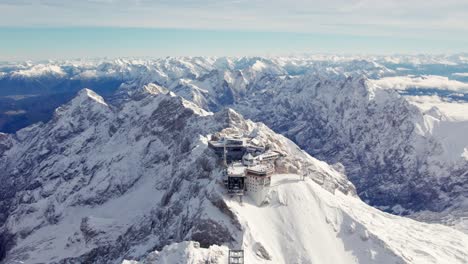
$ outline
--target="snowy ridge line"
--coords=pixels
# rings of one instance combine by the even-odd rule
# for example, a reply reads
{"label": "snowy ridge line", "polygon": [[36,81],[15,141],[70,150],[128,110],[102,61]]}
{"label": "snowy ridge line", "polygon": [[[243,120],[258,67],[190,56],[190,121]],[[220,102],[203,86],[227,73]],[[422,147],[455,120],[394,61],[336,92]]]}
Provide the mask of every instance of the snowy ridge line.
{"label": "snowy ridge line", "polygon": [[[269,71],[269,73],[287,73],[291,75],[300,75],[311,70],[315,71],[325,69],[329,67],[335,70],[349,73],[358,72],[373,76],[404,74],[411,70],[403,67],[411,67],[415,69],[421,65],[460,65],[463,69],[468,63],[465,55],[443,56],[348,56],[324,55],[312,55],[314,56],[278,57],[173,57],[154,59],[145,59],[123,58],[111,60],[79,60],[11,63],[0,65],[1,78],[29,78],[40,77],[80,79],[101,78],[121,78],[125,80],[131,80],[142,78],[146,75],[153,75],[159,79],[189,76],[186,74],[194,74],[199,77],[215,69],[230,70],[244,70],[249,67],[256,71]],[[273,64],[276,68],[271,72]],[[459,76],[456,71],[453,76]]]}
{"label": "snowy ridge line", "polygon": [[[296,175],[282,175],[272,179],[276,181],[264,205],[260,207],[247,196],[241,205],[236,199],[227,199],[227,204],[238,218],[243,228],[242,247],[245,254],[245,262],[254,263],[395,263],[464,263],[468,253],[463,247],[468,241],[465,234],[443,226],[424,224],[408,219],[387,214],[366,205],[361,201],[338,192],[334,194],[325,191],[310,179],[303,181]],[[140,262],[127,260],[121,263],[182,263],[201,262],[209,260],[218,263],[227,263],[228,247],[213,246],[208,248],[199,248],[196,242],[184,242],[170,245],[159,251],[152,252]],[[395,228],[394,232],[388,232],[388,227]],[[459,241],[456,245],[450,242]],[[443,240],[444,245],[438,244]],[[444,240],[440,236],[449,238]]]}
{"label": "snowy ridge line", "polygon": [[[143,260],[152,254],[159,263],[164,263],[161,257],[177,255],[182,259],[223,259],[226,248],[241,242],[253,263],[268,263],[268,258],[279,263],[303,262],[378,263],[466,263],[466,234],[438,225],[429,225],[383,213],[357,200],[352,180],[359,194],[366,202],[393,213],[407,214],[417,211],[416,218],[453,225],[463,231],[466,196],[462,191],[468,183],[466,144],[452,136],[463,135],[466,128],[462,109],[457,118],[449,115],[461,106],[445,101],[449,106],[422,98],[402,96],[392,89],[382,89],[368,79],[395,74],[395,70],[376,62],[352,60],[348,63],[313,62],[311,67],[301,59],[238,58],[235,62],[228,58],[168,58],[159,61],[158,69],[119,61],[122,71],[116,71],[112,62],[98,67],[128,82],[106,100],[91,91],[83,90],[68,104],[59,108],[50,122],[32,125],[12,135],[0,134],[0,168],[8,178],[0,190],[0,220],[0,241],[15,241],[6,247],[7,260],[41,262],[72,262],[119,263],[125,259]],[[243,208],[227,198],[218,183],[221,173],[214,155],[207,147],[209,136],[225,129],[254,136],[265,142],[270,142],[288,154],[289,173],[277,184],[265,206],[259,208],[246,200]],[[310,181],[301,184],[288,180],[310,167],[315,182],[323,183],[320,188]],[[339,252],[335,259],[320,252]],[[200,249],[183,241],[198,241]],[[444,218],[424,214],[427,209]],[[245,120],[243,116],[266,124]],[[252,216],[264,219],[260,224]],[[352,70],[357,64],[361,70]]]}
{"label": "snowy ridge line", "polygon": [[[174,241],[197,239],[203,245],[230,243],[237,239],[239,226],[226,209],[216,183],[222,172],[216,168],[216,159],[207,147],[207,136],[226,127],[245,133],[253,133],[260,140],[273,142],[280,149],[297,153],[291,161],[290,169],[297,171],[300,162],[310,159],[287,139],[275,134],[264,125],[245,120],[231,109],[211,115],[171,93],[151,93],[145,88],[117,106],[110,106],[102,101],[100,97],[91,91],[84,89],[70,103],[58,109],[54,118],[48,123],[34,125],[2,138],[1,165],[7,176],[18,180],[1,186],[2,204],[9,214],[1,221],[1,238],[7,237],[14,243],[5,248],[7,253],[5,263],[12,261],[49,262],[53,259],[60,261],[107,263],[119,259],[123,255],[140,257],[154,247],[160,248]],[[336,184],[343,184],[342,189],[353,188],[344,176],[337,173],[326,178]],[[314,166],[321,164],[316,161],[309,161]]]}
{"label": "snowy ridge line", "polygon": [[[438,188],[444,184],[453,185],[449,175],[460,178],[459,173],[464,168],[465,146],[453,147],[456,137],[445,133],[453,128],[457,131],[456,135],[464,133],[464,125],[455,125],[450,122],[442,122],[425,112],[419,115],[416,110],[403,104],[403,100],[390,90],[386,93],[381,91],[378,85],[371,87],[374,82],[392,78],[401,79],[400,74],[408,75],[408,69],[417,70],[427,64],[429,68],[438,63],[446,69],[446,60],[453,60],[452,66],[463,68],[463,54],[453,56],[402,56],[400,62],[387,57],[360,58],[352,56],[345,60],[338,56],[289,57],[263,58],[259,57],[219,58],[190,57],[141,60],[122,59],[92,63],[77,63],[85,67],[68,65],[71,74],[78,76],[82,70],[95,72],[97,80],[112,78],[124,83],[116,93],[128,93],[148,84],[163,87],[210,112],[215,112],[227,107],[232,107],[250,119],[266,123],[276,131],[285,134],[310,153],[332,164],[341,163],[359,190],[360,195],[371,204],[399,213],[409,213],[425,209],[440,211],[452,204],[453,194],[442,195]],[[418,186],[412,178],[422,177],[427,172],[434,179],[437,174],[444,178],[435,190],[432,186]],[[464,118],[464,108],[452,101],[446,101],[453,107],[446,107],[445,116],[453,116],[454,110],[458,113],[456,118]],[[464,83],[433,75],[424,75],[439,80],[437,84],[449,88],[454,83]],[[395,196],[389,196],[383,186],[379,186],[379,177],[387,180],[385,185],[390,186],[396,181]],[[372,134],[380,140],[367,139],[361,132],[363,128],[371,131],[377,126],[385,132]],[[407,189],[415,189],[414,195],[420,199],[412,204],[409,197]],[[347,96],[359,98],[350,105],[340,99]],[[385,118],[392,127],[379,123],[377,118]],[[388,141],[387,134],[392,134],[390,138],[398,138],[396,145]],[[281,120],[289,114],[298,121]],[[376,151],[367,155],[361,155],[366,148]],[[410,184],[402,183],[401,177],[409,177]],[[351,115],[362,123],[345,124],[352,121]],[[438,123],[452,128],[438,130]],[[308,113],[319,113],[318,117],[307,117]],[[357,181],[358,175],[365,175],[364,179]],[[390,108],[394,113],[381,113]],[[379,172],[379,176],[370,179],[375,172]],[[434,156],[434,159],[425,159],[424,156]],[[406,63],[404,70],[398,63]],[[373,144],[380,144],[379,148],[372,148]],[[404,98],[410,100],[415,97],[410,95]],[[367,115],[380,116],[366,119]],[[428,204],[427,208],[421,208],[421,204]],[[333,101],[335,94],[341,97]],[[34,63],[23,67],[34,67]],[[409,136],[411,130],[418,131]],[[433,105],[429,100],[423,103]],[[311,126],[314,131],[306,131]],[[423,77],[417,77],[426,82]],[[397,160],[393,165],[391,160]]]}

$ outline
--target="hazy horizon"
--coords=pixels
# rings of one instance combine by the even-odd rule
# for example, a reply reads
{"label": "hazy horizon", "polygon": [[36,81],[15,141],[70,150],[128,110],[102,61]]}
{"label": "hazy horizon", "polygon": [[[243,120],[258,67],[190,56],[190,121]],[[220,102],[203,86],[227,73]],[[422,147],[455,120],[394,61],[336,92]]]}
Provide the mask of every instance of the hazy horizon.
{"label": "hazy horizon", "polygon": [[17,60],[66,59],[83,57],[196,56],[250,56],[285,55],[307,53],[370,54],[423,54],[462,53],[468,51],[468,3],[460,0],[436,1],[402,1],[398,0],[382,1],[357,0],[307,1],[302,0],[288,1],[279,0],[265,1],[261,0],[249,1],[242,0],[222,1],[205,0],[163,1],[133,0],[87,0],[81,1],[35,0],[0,0],[0,36],[0,60]]}

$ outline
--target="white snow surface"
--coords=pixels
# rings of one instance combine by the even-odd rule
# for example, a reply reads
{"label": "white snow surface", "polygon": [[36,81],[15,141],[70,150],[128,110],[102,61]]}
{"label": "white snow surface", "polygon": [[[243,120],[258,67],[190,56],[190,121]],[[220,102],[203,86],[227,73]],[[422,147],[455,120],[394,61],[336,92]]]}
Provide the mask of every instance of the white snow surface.
{"label": "white snow surface", "polygon": [[212,263],[223,264],[228,264],[228,252],[229,248],[225,246],[220,246],[214,245],[207,248],[201,248],[197,242],[187,241],[178,243],[174,243],[165,247],[160,251],[151,252],[143,261],[125,260],[121,264],[196,264]]}
{"label": "white snow surface", "polygon": [[[180,190],[188,191],[202,186],[202,193],[223,194],[215,172],[206,179],[197,180],[195,185],[185,178],[175,185],[173,175],[178,176],[206,151],[208,135],[220,124],[208,107],[244,103],[247,96],[251,102],[236,108],[246,114],[271,117],[271,124],[281,126],[278,116],[298,120],[285,134],[299,142],[308,143],[312,149],[328,143],[336,137],[316,141],[309,133],[313,131],[308,119],[327,117],[327,122],[342,133],[340,139],[354,141],[350,153],[375,154],[375,164],[385,164],[388,160],[387,151],[392,150],[404,165],[428,157],[422,176],[429,172],[430,176],[416,180],[415,186],[425,182],[450,186],[454,190],[436,193],[437,198],[450,202],[451,207],[440,213],[422,212],[413,216],[424,221],[444,223],[466,231],[468,202],[463,195],[463,182],[468,176],[462,164],[455,166],[459,160],[468,161],[468,103],[446,100],[438,96],[400,96],[392,91],[411,88],[433,88],[468,93],[468,84],[447,77],[430,74],[399,76],[398,71],[411,71],[415,65],[434,64],[453,66],[468,62],[468,56],[393,56],[377,57],[316,55],[293,58],[203,58],[195,57],[140,60],[130,59],[36,63],[0,66],[0,77],[25,78],[64,77],[80,80],[99,78],[118,78],[126,82],[120,89],[136,99],[117,107],[106,103],[103,98],[89,90],[82,90],[71,103],[56,110],[52,125],[37,124],[19,131],[15,136],[3,135],[15,150],[8,153],[8,158],[16,162],[13,167],[44,159],[43,163],[36,164],[31,175],[41,175],[42,190],[23,190],[16,198],[19,204],[7,222],[9,231],[21,234],[18,244],[10,253],[19,256],[30,255],[24,263],[51,262],[70,257],[78,257],[102,245],[115,245],[118,238],[131,228],[145,226],[142,219],[154,219],[153,213],[172,189],[177,190],[167,206],[172,208],[178,199],[186,203],[187,217],[202,220],[210,219],[226,227],[245,250],[247,259],[253,263],[376,263],[467,263],[467,236],[453,229],[436,224],[427,224],[383,213],[361,202],[347,183],[344,167],[337,164],[332,167],[307,155],[294,144],[260,124],[235,123],[276,141],[287,153],[300,157],[292,163],[299,173],[302,167],[312,166],[314,181],[298,182],[299,175],[287,174],[275,177],[268,204],[258,207],[246,197],[243,204],[222,196],[241,224],[241,230],[229,224],[230,218],[216,207],[202,199],[203,195],[187,198]],[[219,254],[219,263],[223,263],[227,245],[214,245],[209,249],[195,248],[192,242],[161,240],[162,234],[146,234],[147,240],[131,247],[126,258],[159,263],[200,262]],[[167,144],[160,141],[173,137],[172,131],[165,130],[154,119],[171,119],[174,112],[160,111],[159,103],[169,101],[178,106],[177,112],[188,108],[197,116],[190,123],[190,144],[192,157],[178,169],[162,161],[167,153],[170,161],[178,159],[177,145],[183,138]],[[85,242],[79,226],[83,223],[96,236]],[[391,193],[400,182],[390,183],[381,189]],[[179,222],[172,221],[166,231],[176,233]],[[362,113],[386,113],[387,108],[389,113],[372,119]],[[107,194],[105,202],[98,204],[92,202],[101,198],[100,193]],[[262,113],[254,106],[275,106]],[[156,245],[167,245],[159,251],[147,254]],[[304,107],[302,111],[292,113],[290,105]],[[140,99],[140,94],[150,94],[157,99]],[[13,178],[27,170],[23,169],[12,170]],[[450,177],[452,167],[460,170],[456,177]],[[391,70],[383,64],[403,64]],[[416,128],[413,133],[403,134],[396,130],[411,131],[412,125]],[[396,203],[394,212],[406,210]],[[370,129],[360,135],[361,128],[354,123]],[[339,188],[348,190],[350,194],[344,195]],[[232,92],[232,99],[221,96]],[[447,185],[440,178],[452,180]],[[168,124],[180,125],[177,119]],[[90,205],[82,205],[82,201],[91,201]],[[3,147],[4,142],[0,140],[0,155]],[[65,153],[57,154],[58,149],[65,149]],[[54,142],[55,137],[67,143]],[[273,259],[267,262],[265,252]],[[453,78],[464,76],[453,73]],[[190,239],[190,231],[184,239]]]}
{"label": "white snow surface", "polygon": [[[333,194],[325,190],[308,178],[302,181],[300,175],[290,174],[273,175],[271,189],[263,205],[259,207],[254,201],[245,196],[241,204],[237,198],[226,198],[228,205],[242,225],[242,240],[241,247],[244,251],[246,263],[380,263],[434,263],[441,264],[468,263],[468,236],[456,230],[438,224],[425,224],[409,219],[384,213],[367,205],[358,199],[337,191]],[[227,263],[227,247],[213,246],[208,249],[195,248],[192,241],[167,246],[160,252],[153,252],[140,262],[127,260],[121,264],[151,263],[203,263],[207,260],[214,261],[208,263]]]}
{"label": "white snow surface", "polygon": [[58,65],[46,64],[38,64],[26,69],[22,69],[17,71],[12,74],[13,77],[32,77],[47,76],[58,77],[62,77],[66,75],[65,71]]}
{"label": "white snow surface", "polygon": [[[22,234],[8,253],[6,263],[48,263],[58,261],[79,261],[81,256],[89,256],[91,250],[103,250],[96,263],[119,263],[140,260],[144,263],[226,263],[226,248],[244,248],[247,263],[465,263],[468,258],[468,235],[442,225],[422,223],[384,213],[365,204],[356,197],[353,187],[342,173],[308,155],[289,140],[275,133],[262,124],[245,120],[233,110],[207,116],[204,111],[186,111],[197,106],[169,93],[154,89],[143,89],[117,109],[111,107],[92,91],[84,89],[68,104],[58,109],[55,118],[47,124],[29,127],[18,132],[11,148],[6,153],[7,161],[19,160],[25,152],[32,157],[49,157],[43,162],[48,167],[33,172],[40,175],[41,186],[18,192],[16,199],[18,204],[3,227],[13,234]],[[236,134],[241,133],[255,137],[257,141],[270,143],[272,147],[287,154],[283,166],[288,173],[273,176],[272,188],[262,206],[258,206],[246,196],[243,203],[226,195],[219,169],[213,169],[208,176],[193,169],[200,165],[195,162],[207,154],[207,134],[223,128],[222,121],[231,125],[224,130]],[[208,249],[198,248],[190,241],[197,235],[201,239],[215,235],[222,241],[232,236],[231,243],[210,244]],[[186,148],[171,139],[176,135],[171,124],[176,124],[193,137]],[[51,153],[49,141],[57,147],[67,146],[69,154]],[[190,228],[174,245],[170,237],[180,232],[186,226]],[[309,178],[302,182],[299,175],[307,170]],[[166,245],[159,251],[148,253],[156,245]],[[29,165],[19,161],[14,163],[22,170]],[[154,231],[148,230],[152,223],[159,228]],[[160,222],[161,214],[166,215],[167,222]],[[160,153],[168,153],[168,163]],[[82,160],[84,168],[73,160]],[[222,209],[219,198],[227,205]],[[196,225],[205,222],[209,228]],[[144,127],[150,121],[153,128]],[[119,123],[119,129],[111,128]]]}
{"label": "white snow surface", "polygon": [[[258,208],[248,200],[241,204],[233,200],[229,204],[238,216],[245,229],[243,246],[246,251],[246,263],[406,263],[466,263],[468,259],[468,237],[460,232],[441,225],[425,224],[408,219],[387,214],[371,207],[356,198],[345,195],[338,191],[333,194],[324,190],[309,178],[301,182],[299,175],[275,175],[272,182],[273,188],[269,193],[268,204]],[[261,258],[256,250],[261,244],[271,256],[271,262]]]}
{"label": "white snow surface", "polygon": [[434,95],[432,96],[409,96],[405,97],[409,102],[416,106],[424,112],[428,112],[435,107],[440,113],[444,117],[448,120],[453,121],[468,121],[468,102],[458,101],[450,100],[452,101],[445,100],[439,96]]}
{"label": "white snow surface", "polygon": [[408,96],[407,99],[410,103],[418,107],[423,112],[423,121],[419,123],[416,123],[419,133],[427,137],[434,137],[442,146],[442,153],[439,155],[446,161],[455,161],[458,159],[462,158],[466,159],[465,150],[468,146],[468,137],[465,136],[468,130],[468,103],[464,102],[449,101],[441,99],[439,96]]}
{"label": "white snow surface", "polygon": [[[292,142],[270,130],[266,126],[245,120],[232,110],[212,115],[172,93],[167,94],[144,88],[117,108],[104,102],[100,96],[88,89],[84,89],[69,103],[57,109],[53,120],[46,124],[40,124],[23,129],[13,137],[2,135],[2,144],[8,143],[6,151],[0,158],[7,174],[32,185],[26,189],[19,189],[12,198],[12,210],[4,225],[0,226],[0,230],[17,235],[13,248],[8,251],[5,263],[49,263],[57,261],[86,262],[90,257],[97,263],[116,263],[121,256],[131,256],[140,257],[156,246],[167,245],[174,239],[179,241],[193,237],[213,236],[209,232],[220,232],[209,241],[235,241],[239,235],[238,226],[228,213],[219,209],[224,188],[219,186],[222,174],[207,146],[208,136],[230,125],[229,129],[239,133],[251,134],[260,142],[269,142],[285,153],[289,153],[287,170],[299,171],[301,166],[308,166],[316,173],[314,178],[323,183],[324,188],[340,188],[350,193],[355,193],[353,186],[343,175],[299,150]],[[102,250],[102,256],[93,257],[92,250]],[[11,188],[18,188],[14,182],[9,182]],[[134,232],[139,232],[137,238],[132,237]],[[32,173],[21,174],[24,169]]]}

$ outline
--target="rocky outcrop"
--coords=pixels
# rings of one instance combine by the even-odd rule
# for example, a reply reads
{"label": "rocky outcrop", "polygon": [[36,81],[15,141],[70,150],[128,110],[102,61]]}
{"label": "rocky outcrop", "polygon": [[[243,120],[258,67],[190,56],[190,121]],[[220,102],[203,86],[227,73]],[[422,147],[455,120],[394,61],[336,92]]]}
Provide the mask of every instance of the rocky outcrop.
{"label": "rocky outcrop", "polygon": [[459,162],[467,164],[466,160],[458,160],[451,162],[441,161],[439,157],[443,151],[440,142],[429,134],[423,133],[416,127],[424,127],[423,113],[395,92],[374,87],[365,77],[349,77],[339,74],[330,74],[324,75],[311,74],[285,81],[263,92],[253,89],[249,91],[243,101],[233,106],[237,111],[254,120],[263,122],[276,131],[291,139],[310,154],[330,164],[340,163],[351,181],[356,185],[360,197],[371,204],[395,213],[410,213],[414,211],[427,210],[440,211],[454,204],[454,198],[446,199],[447,195],[452,197],[452,191],[447,191],[448,186],[468,180],[462,171],[454,169]]}
{"label": "rocky outcrop", "polygon": [[[101,97],[89,89],[84,89],[69,103],[57,109],[54,117],[50,122],[29,127],[20,131],[12,137],[8,136],[8,150],[4,152],[0,169],[5,172],[1,177],[6,184],[1,186],[2,205],[4,209],[0,224],[2,237],[11,239],[1,248],[6,262],[17,261],[72,263],[77,262],[110,263],[122,257],[140,258],[143,253],[156,249],[160,250],[170,243],[192,240],[198,241],[201,247],[224,244],[237,244],[240,238],[241,226],[224,201],[223,189],[220,184],[222,175],[217,157],[207,144],[210,135],[217,133],[233,133],[249,135],[289,155],[284,161],[298,172],[307,167],[316,172],[322,184],[351,193],[355,193],[354,188],[344,175],[331,169],[324,169],[317,161],[301,151],[289,140],[275,133],[264,125],[245,120],[241,115],[230,109],[212,114],[162,88],[150,86],[134,92],[110,105]],[[38,254],[48,248],[47,253]]]}

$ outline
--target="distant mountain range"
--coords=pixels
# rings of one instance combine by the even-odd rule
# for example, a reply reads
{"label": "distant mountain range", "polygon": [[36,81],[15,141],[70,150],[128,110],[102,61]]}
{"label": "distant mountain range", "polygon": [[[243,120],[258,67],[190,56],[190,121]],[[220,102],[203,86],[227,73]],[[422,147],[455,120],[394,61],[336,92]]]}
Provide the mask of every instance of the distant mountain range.
{"label": "distant mountain range", "polygon": [[[227,246],[247,248],[249,261],[263,263],[269,259],[275,263],[309,262],[360,263],[461,263],[468,258],[468,235],[448,227],[425,224],[381,212],[370,205],[387,212],[451,226],[468,233],[468,84],[468,55],[450,56],[389,56],[363,57],[311,56],[303,58],[209,58],[199,57],[146,60],[82,61],[0,64],[0,129],[0,156],[1,184],[0,195],[0,254],[6,264],[14,261],[72,263],[77,262],[118,263],[124,260],[147,258],[149,262],[164,263],[162,259],[203,261],[226,258]],[[272,191],[265,206],[258,208],[247,200],[244,206],[226,196],[220,183],[222,174],[215,155],[207,147],[208,136],[226,129],[255,137],[287,153],[290,170]],[[294,180],[294,175],[303,173],[305,167],[313,170],[312,178],[301,183]],[[337,253],[333,257],[320,253],[332,249]],[[264,225],[269,216],[278,219]],[[189,241],[199,241],[202,249]]]}

